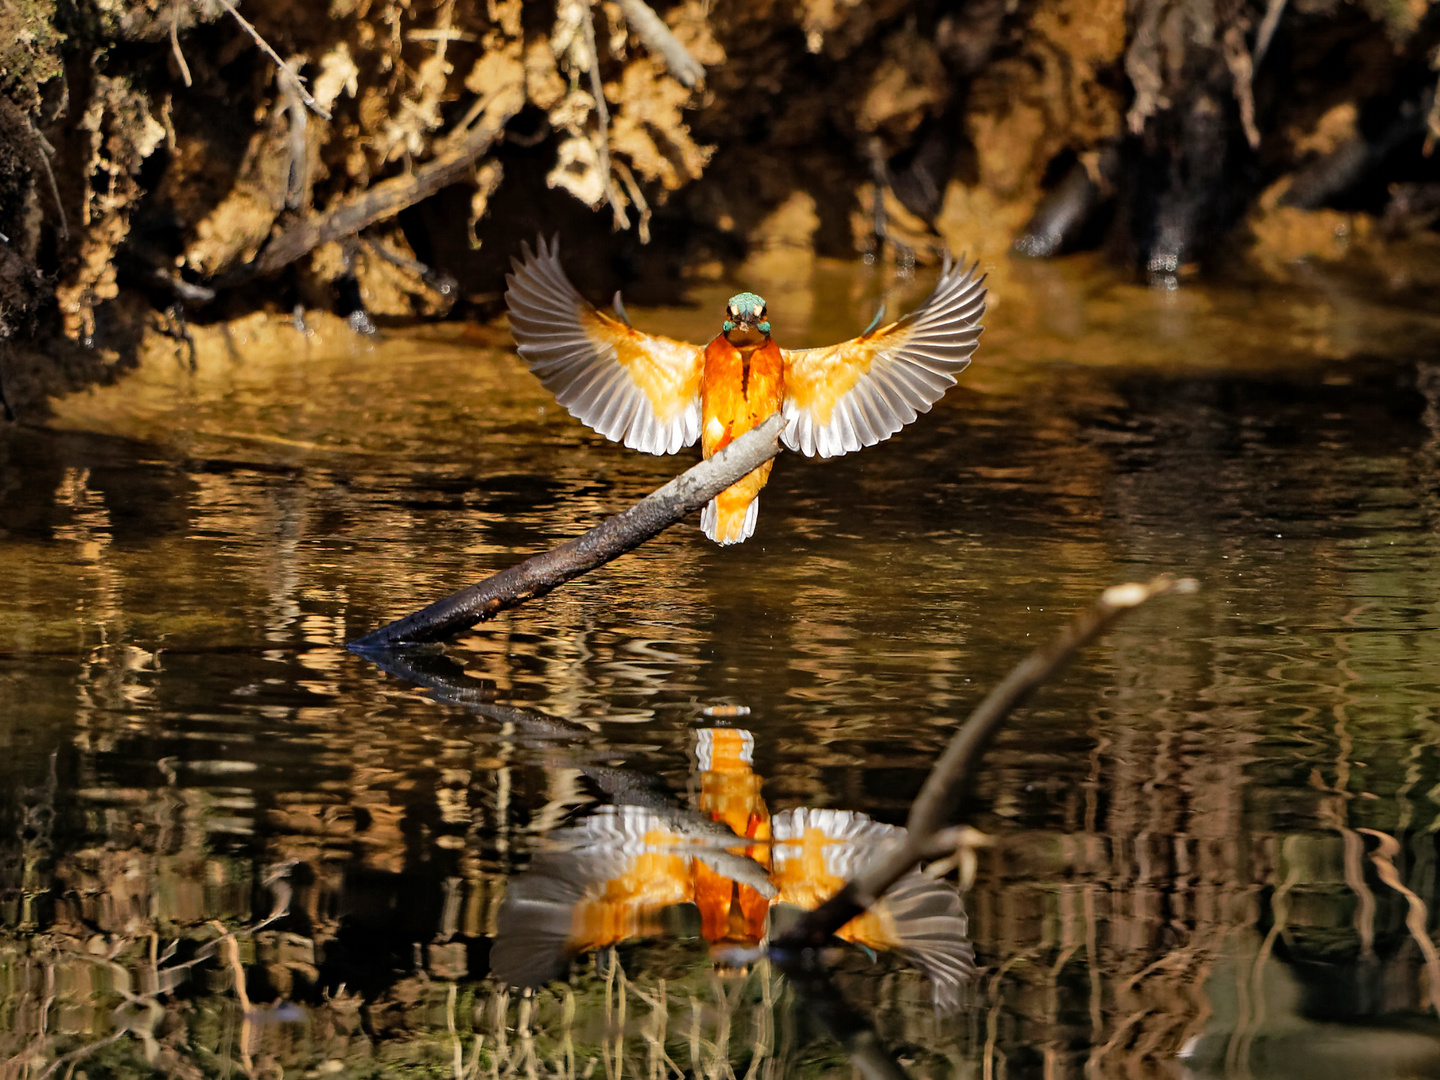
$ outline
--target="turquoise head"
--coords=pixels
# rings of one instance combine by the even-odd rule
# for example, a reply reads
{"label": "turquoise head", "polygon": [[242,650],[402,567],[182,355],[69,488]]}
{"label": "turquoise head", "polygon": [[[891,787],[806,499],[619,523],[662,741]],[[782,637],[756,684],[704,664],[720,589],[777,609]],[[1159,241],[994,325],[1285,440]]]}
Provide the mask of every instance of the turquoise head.
{"label": "turquoise head", "polygon": [[727,315],[722,325],[722,332],[728,334],[740,327],[753,328],[768,337],[771,329],[767,316],[767,302],[760,296],[751,292],[742,292],[731,297],[727,304]]}

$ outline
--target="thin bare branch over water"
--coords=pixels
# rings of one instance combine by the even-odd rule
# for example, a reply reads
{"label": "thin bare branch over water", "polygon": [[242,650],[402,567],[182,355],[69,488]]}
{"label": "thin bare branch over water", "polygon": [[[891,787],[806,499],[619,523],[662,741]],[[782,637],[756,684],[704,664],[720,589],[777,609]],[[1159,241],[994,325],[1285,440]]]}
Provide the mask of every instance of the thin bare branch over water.
{"label": "thin bare branch over water", "polygon": [[629,551],[705,505],[711,498],[780,452],[778,437],[785,421],[778,412],[707,461],[702,461],[625,511],[555,549],[533,557],[372,632],[349,644],[352,650],[364,652],[442,640],[535,597],[543,596],[562,584]]}

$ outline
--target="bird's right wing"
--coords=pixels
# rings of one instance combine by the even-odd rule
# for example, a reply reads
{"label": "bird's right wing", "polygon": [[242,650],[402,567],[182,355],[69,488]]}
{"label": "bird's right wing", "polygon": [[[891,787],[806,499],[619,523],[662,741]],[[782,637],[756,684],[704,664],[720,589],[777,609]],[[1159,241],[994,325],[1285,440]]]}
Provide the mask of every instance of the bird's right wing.
{"label": "bird's right wing", "polygon": [[564,273],[558,257],[558,237],[547,243],[542,237],[534,252],[524,243],[521,258],[512,261],[514,272],[508,275],[506,298],[512,333],[521,356],[545,386],[572,415],[607,438],[652,454],[669,454],[694,443],[700,436],[701,407],[700,384],[703,350],[697,346],[640,331],[595,309],[581,297]]}

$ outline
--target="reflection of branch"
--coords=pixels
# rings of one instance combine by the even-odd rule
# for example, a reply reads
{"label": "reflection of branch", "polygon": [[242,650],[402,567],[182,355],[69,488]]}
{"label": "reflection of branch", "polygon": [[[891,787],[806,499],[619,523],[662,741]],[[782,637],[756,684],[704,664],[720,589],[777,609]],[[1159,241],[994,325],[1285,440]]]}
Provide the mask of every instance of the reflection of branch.
{"label": "reflection of branch", "polygon": [[253,1076],[253,1069],[249,1051],[251,1018],[253,1011],[247,990],[245,971],[240,957],[237,938],[218,920],[210,920],[210,923],[220,931],[235,985],[236,996],[241,1009],[241,1030],[238,1042],[240,1051],[242,1067],[247,1076]]}
{"label": "reflection of branch", "polygon": [[1404,897],[1407,902],[1406,926],[1422,953],[1427,971],[1431,1006],[1440,1014],[1440,954],[1427,931],[1428,917],[1427,906],[1422,898],[1403,883],[1394,862],[1401,850],[1399,843],[1393,836],[1370,828],[1361,828],[1356,831],[1375,837],[1380,845],[1370,856],[1378,875],[1385,884]]}
{"label": "reflection of branch", "polygon": [[217,920],[209,921],[221,934],[220,940],[226,948],[227,957],[235,982],[235,991],[243,1012],[247,1014],[252,1011],[247,991],[245,973],[239,954],[238,942],[233,933],[226,929],[222,923]]}
{"label": "reflection of branch", "polygon": [[535,597],[543,596],[562,584],[629,551],[706,504],[714,496],[780,452],[778,437],[785,421],[778,412],[762,424],[740,437],[712,458],[698,464],[636,504],[559,547],[526,560],[349,643],[353,651],[368,652],[442,640]]}
{"label": "reflection of branch", "polygon": [[127,1033],[127,1029],[122,1028],[98,1041],[69,1052],[56,1059],[41,1076],[39,1080],[45,1080],[63,1065],[72,1064],[77,1060],[119,1040]]}
{"label": "reflection of branch", "polygon": [[774,943],[780,949],[814,948],[822,945],[851,919],[869,909],[884,892],[934,848],[934,837],[945,825],[989,741],[1007,717],[1079,650],[1099,637],[1123,615],[1154,596],[1195,591],[1194,579],[1176,579],[1164,574],[1145,584],[1130,583],[1107,588],[1095,605],[1080,614],[1050,643],[1030,655],[977,707],[955,735],[930,774],[910,810],[904,841],[855,877],[820,907],[808,913]]}
{"label": "reflection of branch", "polygon": [[866,1080],[908,1080],[908,1075],[880,1040],[870,1020],[847,1001],[824,968],[807,962],[803,954],[791,954],[776,965],[798,993],[808,1016],[818,1019],[830,1035],[849,1055],[857,1073]]}
{"label": "reflection of branch", "polygon": [[524,736],[548,740],[572,738],[580,749],[566,763],[587,777],[617,805],[648,809],[672,832],[687,841],[709,845],[696,856],[709,861],[721,873],[768,895],[771,890],[765,869],[749,856],[731,854],[725,849],[738,842],[749,842],[725,825],[697,811],[682,806],[660,778],[623,765],[604,764],[616,755],[592,729],[576,722],[525,707],[493,703],[495,684],[473,678],[444,654],[415,650],[405,652],[383,651],[373,654],[372,660],[387,673],[428,689],[437,701],[459,704]]}

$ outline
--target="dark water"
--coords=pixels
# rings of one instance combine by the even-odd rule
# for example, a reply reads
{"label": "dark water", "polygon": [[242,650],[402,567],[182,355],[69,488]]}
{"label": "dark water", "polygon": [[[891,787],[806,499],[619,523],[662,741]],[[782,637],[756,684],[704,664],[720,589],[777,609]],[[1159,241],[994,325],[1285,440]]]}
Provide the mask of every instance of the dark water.
{"label": "dark water", "polygon": [[[994,312],[975,364],[940,407],[882,447],[826,464],[781,457],[750,543],[722,551],[689,525],[405,668],[386,671],[343,646],[376,625],[580,531],[660,484],[692,458],[649,459],[604,443],[558,410],[489,332],[407,334],[329,352],[303,339],[209,358],[195,374],[161,359],[117,387],[62,403],[53,426],[0,428],[0,1074],[360,1075],[785,1077],[852,1072],[849,1054],[765,958],[733,955],[743,919],[714,932],[701,886],[764,906],[823,887],[791,845],[755,845],[751,863],[692,836],[719,807],[776,834],[807,820],[855,839],[854,858],[905,810],[954,726],[1009,668],[1108,585],[1169,570],[1199,578],[1199,595],[1154,601],[1106,638],[1008,724],[964,802],[963,819],[986,833],[961,920],[950,888],[952,942],[905,948],[879,934],[836,955],[838,987],[913,1077],[1440,1076],[1440,965],[1435,952],[1440,776],[1440,323],[1419,300],[1329,277],[1298,286],[1146,292],[1074,265],[999,267]],[[785,344],[816,344],[864,327],[874,286],[863,268],[829,266],[775,325]],[[564,964],[566,931],[578,941],[638,936],[576,957],[567,981],[524,995],[490,976],[492,966]],[[631,314],[661,331],[699,338],[711,324],[717,289],[692,310]]]}

